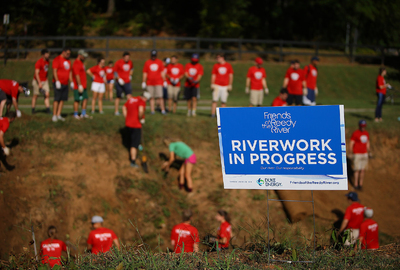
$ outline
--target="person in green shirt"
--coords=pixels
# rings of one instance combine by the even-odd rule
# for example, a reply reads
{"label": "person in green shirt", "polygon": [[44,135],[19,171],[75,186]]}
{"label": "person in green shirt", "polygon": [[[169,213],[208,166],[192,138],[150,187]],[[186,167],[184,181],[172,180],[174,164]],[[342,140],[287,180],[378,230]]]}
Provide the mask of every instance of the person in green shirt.
{"label": "person in green shirt", "polygon": [[165,139],[164,142],[169,148],[170,154],[169,160],[163,164],[162,169],[168,172],[169,168],[176,158],[176,156],[181,158],[185,160],[181,167],[179,171],[179,188],[183,190],[185,183],[185,177],[187,182],[187,191],[192,193],[193,185],[192,178],[191,174],[193,169],[193,167],[196,162],[196,156],[193,151],[189,146],[184,143],[180,141],[175,142],[171,142],[167,139]]}

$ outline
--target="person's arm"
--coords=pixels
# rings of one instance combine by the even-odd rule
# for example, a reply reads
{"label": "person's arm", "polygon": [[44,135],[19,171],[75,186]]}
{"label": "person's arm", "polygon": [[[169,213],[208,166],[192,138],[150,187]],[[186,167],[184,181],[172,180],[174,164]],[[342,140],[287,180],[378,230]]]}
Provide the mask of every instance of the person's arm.
{"label": "person's arm", "polygon": [[75,75],[75,76],[77,84],[77,86],[80,86],[81,84],[81,80],[79,74]]}
{"label": "person's arm", "polygon": [[125,105],[123,106],[122,107],[123,116],[126,118],[127,116],[127,109]]}
{"label": "person's arm", "polygon": [[6,147],[4,141],[4,133],[1,129],[0,131],[0,145],[3,149],[4,148]]}
{"label": "person's arm", "polygon": [[232,89],[233,77],[233,73],[229,74],[229,81],[228,90],[231,91]]}
{"label": "person's arm", "polygon": [[246,79],[245,89],[245,93],[248,94],[250,93],[250,79],[248,76]]}
{"label": "person's arm", "polygon": [[94,76],[90,69],[89,69],[86,71],[88,75],[92,78],[94,78]]}
{"label": "person's arm", "polygon": [[368,140],[366,147],[367,145],[367,150],[368,154],[372,154],[370,152],[370,143]]}
{"label": "person's arm", "polygon": [[73,82],[73,77],[72,70],[70,70],[69,75],[69,81],[72,82]]}
{"label": "person's arm", "polygon": [[147,72],[143,72],[142,81],[142,82],[146,83],[147,81],[147,74],[148,76]]}
{"label": "person's arm", "polygon": [[197,82],[199,82],[201,80],[202,76],[203,75],[198,75]]}
{"label": "person's arm", "polygon": [[144,106],[139,106],[139,119],[142,119],[144,116]]}
{"label": "person's arm", "polygon": [[194,247],[194,252],[199,252],[199,244],[198,243],[194,243],[193,249]]}
{"label": "person's arm", "polygon": [[284,78],[283,84],[283,88],[287,88],[289,82],[289,78]]}
{"label": "person's arm", "polygon": [[92,249],[92,245],[90,244],[87,245],[87,249],[91,254]]}
{"label": "person's arm", "polygon": [[171,240],[171,244],[174,248],[175,246],[175,240]]}
{"label": "person's arm", "polygon": [[342,233],[346,228],[348,224],[349,220],[348,219],[344,219],[342,222],[340,229],[339,228],[339,233]]}
{"label": "person's arm", "polygon": [[16,111],[18,111],[18,103],[16,98],[14,97],[12,97],[12,101]]}
{"label": "person's arm", "polygon": [[[353,149],[355,142],[356,141],[352,140],[350,142],[349,149],[350,147],[349,152],[351,154],[353,154]],[[367,147],[368,149],[368,144]]]}
{"label": "person's arm", "polygon": [[57,68],[53,68],[53,75],[56,82],[59,81],[57,71],[58,69]]}
{"label": "person's arm", "polygon": [[161,73],[161,78],[162,76],[163,81],[166,81],[166,72],[164,72],[164,69]]}
{"label": "person's arm", "polygon": [[[216,76],[217,75],[213,74],[211,76],[211,86],[213,86],[215,82]],[[213,90],[213,87],[210,88]]]}
{"label": "person's arm", "polygon": [[267,85],[267,81],[266,78],[263,78],[262,80],[262,84],[266,95],[270,94],[269,93],[269,90]]}
{"label": "person's arm", "polygon": [[170,157],[168,161],[164,162],[163,166],[162,167],[167,173],[169,170],[170,165],[174,162],[175,158],[175,154],[174,152],[170,152]]}
{"label": "person's arm", "polygon": [[39,75],[40,69],[35,69],[35,77],[38,83],[38,84],[40,90],[43,86],[43,85],[40,79]]}
{"label": "person's arm", "polygon": [[113,238],[113,242],[117,248],[118,249],[120,249],[120,244],[118,238],[114,239]]}

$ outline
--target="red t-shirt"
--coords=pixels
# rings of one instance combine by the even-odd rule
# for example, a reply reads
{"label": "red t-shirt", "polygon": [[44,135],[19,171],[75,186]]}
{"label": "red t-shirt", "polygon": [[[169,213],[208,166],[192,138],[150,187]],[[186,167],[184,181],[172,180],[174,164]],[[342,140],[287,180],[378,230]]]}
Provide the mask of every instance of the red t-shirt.
{"label": "red t-shirt", "polygon": [[315,90],[316,88],[317,78],[318,72],[316,67],[311,64],[308,64],[304,69],[304,78],[305,76],[306,84],[307,88]]}
{"label": "red t-shirt", "polygon": [[296,69],[289,68],[286,73],[285,78],[289,78],[289,82],[287,86],[287,91],[288,89],[289,94],[294,95],[301,95],[303,94],[303,90],[302,83],[304,80],[303,70],[299,69],[295,70]]}
{"label": "red t-shirt", "polygon": [[[52,67],[53,69],[57,69],[57,72],[58,78],[61,84],[66,85],[68,85],[69,75],[71,71],[71,63],[69,59],[68,60],[63,57],[60,55],[53,60]],[[55,82],[54,76],[53,78],[53,82]]]}
{"label": "red t-shirt", "polygon": [[78,85],[76,79],[76,75],[78,75],[81,81],[81,83],[84,89],[88,88],[87,87],[87,80],[85,68],[83,62],[79,59],[78,58],[74,61],[72,69],[73,75],[74,89],[78,89]]}
{"label": "red t-shirt", "polygon": [[[187,63],[185,66],[185,73],[186,71],[188,75],[193,78],[194,81],[198,81],[199,76],[202,76],[204,73],[203,67],[201,64],[197,63],[194,65],[191,63]],[[194,87],[198,88],[200,85],[199,83],[192,85],[187,79],[185,82],[185,87]]]}
{"label": "red t-shirt", "polygon": [[4,132],[3,133],[3,134],[8,130],[10,123],[8,118],[6,117],[0,117],[0,131]]}
{"label": "red t-shirt", "polygon": [[19,94],[19,83],[13,80],[6,79],[2,79],[1,81],[0,79],[0,88],[5,94],[17,99]]}
{"label": "red t-shirt", "polygon": [[124,105],[126,107],[127,111],[127,115],[125,120],[125,124],[127,127],[134,128],[141,128],[142,124],[140,123],[139,114],[139,107],[142,106],[145,108],[146,104],[140,96],[136,96],[138,97],[132,97],[129,99],[127,101]]}
{"label": "red t-shirt", "polygon": [[364,216],[364,206],[357,202],[353,202],[349,207],[347,207],[344,217],[344,219],[345,219],[349,220],[348,224],[346,228],[347,229],[360,229],[361,223],[363,222]]}
{"label": "red t-shirt", "polygon": [[273,106],[285,106],[287,105],[286,101],[282,100],[280,97],[281,96],[278,96],[273,100],[272,105]]}
{"label": "red t-shirt", "polygon": [[114,78],[114,67],[111,67],[107,66],[106,68],[105,66],[106,78],[107,81],[115,79]]}
{"label": "red t-shirt", "polygon": [[55,265],[61,265],[61,261],[60,256],[61,258],[62,251],[67,251],[67,249],[66,244],[62,241],[57,239],[53,239],[49,238],[49,239],[42,241],[40,245],[40,253],[42,257],[42,264],[49,264],[52,269]]}
{"label": "red t-shirt", "polygon": [[365,219],[362,223],[360,227],[360,233],[359,238],[363,237],[363,240],[361,244],[362,249],[378,249],[379,247],[379,240],[378,223],[371,219]]}
{"label": "red t-shirt", "polygon": [[247,78],[250,78],[250,89],[253,90],[263,90],[263,86],[262,81],[265,77],[266,79],[266,73],[264,68],[259,68],[255,66],[251,66],[253,67],[250,67],[247,74]]}
{"label": "red t-shirt", "polygon": [[367,146],[367,144],[369,140],[369,133],[366,131],[362,131],[358,129],[354,132],[353,133],[351,137],[351,141],[354,141],[353,152],[355,154],[363,154],[368,153]]}
{"label": "red t-shirt", "polygon": [[193,252],[194,250],[194,244],[199,243],[200,241],[198,231],[195,227],[189,224],[185,223],[180,223],[182,224],[175,225],[172,230],[171,233],[171,240],[175,240],[175,244],[174,249],[175,253],[181,253],[183,248],[185,253],[188,252]]}
{"label": "red t-shirt", "polygon": [[[184,69],[182,64],[178,63],[174,64],[169,64],[167,67],[166,74],[171,78],[175,79],[179,79],[184,73]],[[171,80],[167,80],[168,84],[171,85],[173,84],[169,81]],[[181,85],[180,80],[176,86],[180,86]]]}
{"label": "red t-shirt", "polygon": [[97,66],[94,66],[89,69],[94,76],[94,80],[92,81],[99,83],[104,83],[104,79],[106,72],[105,68],[101,68],[99,65],[95,65]]}
{"label": "red t-shirt", "polygon": [[232,74],[233,74],[233,70],[232,65],[226,62],[223,64],[216,63],[213,67],[212,72],[212,74],[216,75],[215,79],[214,84],[221,86],[228,86],[229,84],[229,75]]}
{"label": "red t-shirt", "polygon": [[131,60],[128,60],[128,62],[125,62],[122,58],[115,63],[114,70],[118,75],[119,77],[123,79],[125,83],[129,83],[131,81],[130,78],[130,72],[133,68],[133,64]]}
{"label": "red t-shirt", "polygon": [[381,89],[378,87],[385,85],[386,83],[384,77],[380,75],[378,75],[376,82],[376,93],[381,93],[385,95],[386,95],[386,91],[387,91],[386,87]]}
{"label": "red t-shirt", "polygon": [[[37,68],[38,70],[39,68],[39,77],[41,82],[43,82],[47,80],[49,64],[49,61],[44,59],[45,58],[40,58],[35,64],[35,72]],[[36,77],[34,73],[34,78],[36,81]]]}
{"label": "red t-shirt", "polygon": [[226,220],[225,222],[221,224],[219,228],[217,233],[217,237],[218,239],[227,238],[227,242],[224,244],[219,244],[219,247],[222,248],[228,248],[231,236],[231,225]]}
{"label": "red t-shirt", "polygon": [[159,59],[155,59],[155,60],[150,59],[145,62],[143,70],[143,73],[147,73],[147,85],[155,86],[156,85],[163,85],[162,73],[164,72],[164,66],[163,62]]}
{"label": "red t-shirt", "polygon": [[115,233],[111,230],[107,228],[102,227],[91,231],[88,238],[87,243],[88,244],[92,245],[92,252],[93,254],[97,254],[101,252],[104,253],[109,251],[113,244],[113,239],[118,239]]}

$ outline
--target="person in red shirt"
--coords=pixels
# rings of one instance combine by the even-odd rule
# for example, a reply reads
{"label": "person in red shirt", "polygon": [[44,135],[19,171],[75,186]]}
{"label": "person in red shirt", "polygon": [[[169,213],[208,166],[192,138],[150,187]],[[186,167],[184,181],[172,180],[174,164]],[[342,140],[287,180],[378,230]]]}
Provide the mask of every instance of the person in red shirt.
{"label": "person in red shirt", "polygon": [[379,70],[379,74],[376,80],[376,87],[377,103],[375,113],[375,122],[381,122],[382,120],[382,108],[385,101],[386,94],[387,88],[391,88],[390,84],[386,83],[386,82],[384,78],[386,76],[387,72],[385,68],[381,67]]}
{"label": "person in red shirt", "polygon": [[226,107],[226,104],[228,96],[228,92],[232,91],[233,75],[233,69],[231,65],[225,61],[225,56],[221,54],[217,54],[217,63],[213,66],[211,80],[211,89],[213,92],[212,96],[212,100],[211,117],[215,117],[217,102],[221,99],[221,107]]}
{"label": "person in red shirt", "polygon": [[359,129],[354,132],[351,137],[350,144],[350,155],[352,155],[353,159],[354,181],[354,185],[355,189],[362,189],[365,170],[367,168],[370,149],[370,145],[369,134],[366,130],[366,120],[359,120]]}
{"label": "person in red shirt", "polygon": [[[171,58],[171,63],[167,66],[166,73],[166,77],[168,85],[168,100],[169,112],[171,112],[176,113],[177,103],[181,85],[180,80],[183,78],[184,74],[184,69],[182,64],[178,63],[178,58],[175,54]],[[173,107],[172,105],[173,102]]]}
{"label": "person in red shirt", "polygon": [[105,60],[104,58],[100,58],[99,60],[98,58],[98,65],[94,66],[87,70],[87,74],[92,77],[93,81],[92,80],[91,90],[93,93],[92,100],[92,104],[91,111],[93,115],[95,111],[95,106],[96,100],[98,100],[99,112],[101,114],[103,114],[103,96],[106,91],[106,71],[104,67],[105,67]]}
{"label": "person in red shirt", "polygon": [[28,96],[30,92],[27,88],[27,83],[18,83],[17,81],[6,79],[0,79],[0,115],[1,117],[4,109],[4,106],[7,105],[7,107],[6,111],[8,112],[11,108],[11,104],[13,104],[15,109],[16,109],[16,113],[17,117],[21,117],[22,115],[21,111],[18,108],[18,98],[20,93],[23,92],[25,93],[25,96]]}
{"label": "person in red shirt", "polygon": [[4,136],[9,127],[10,123],[11,123],[15,120],[16,116],[16,113],[11,111],[6,113],[5,117],[0,117],[0,144],[2,151],[6,157],[7,156],[10,154],[10,149],[5,145]]}
{"label": "person in red shirt", "polygon": [[230,222],[230,218],[229,214],[225,211],[224,210],[220,210],[217,212],[216,219],[219,223],[220,221],[220,225],[218,229],[217,236],[218,245],[218,249],[223,250],[227,250],[229,247],[229,245],[232,233],[232,230]]}
{"label": "person in red shirt", "polygon": [[151,94],[146,91],[144,91],[142,96],[134,97],[130,97],[124,105],[122,109],[123,110],[123,114],[125,118],[125,126],[128,131],[130,140],[130,157],[131,167],[137,168],[140,167],[136,164],[137,150],[141,141],[142,129],[142,123],[144,123],[144,115],[145,111],[146,101],[151,98]]}
{"label": "person in red shirt", "polygon": [[367,208],[364,209],[364,214],[365,218],[360,227],[359,244],[359,248],[363,249],[374,250],[378,249],[379,247],[379,227],[377,222],[372,219],[373,213],[373,209]]}
{"label": "person in red shirt", "polygon": [[48,80],[49,59],[50,55],[48,49],[43,49],[41,52],[42,57],[36,62],[34,75],[32,83],[33,89],[32,106],[32,114],[36,113],[35,112],[36,101],[39,94],[42,93],[44,96],[44,103],[46,107],[46,113],[49,114],[51,113],[50,110],[49,96],[50,90]]}
{"label": "person in red shirt", "polygon": [[191,62],[185,65],[185,75],[186,79],[185,84],[185,90],[184,95],[187,102],[187,107],[188,109],[187,116],[196,116],[197,100],[200,94],[200,81],[204,73],[203,66],[199,62],[199,54],[193,54],[191,58]]}
{"label": "person in red shirt", "polygon": [[106,95],[105,93],[106,99],[109,99],[109,101],[113,101],[113,89],[115,80],[114,79],[114,66],[113,61],[109,61],[107,67],[105,67],[106,77],[106,82],[107,80],[106,87]]}
{"label": "person in red shirt", "polygon": [[351,192],[345,195],[348,199],[348,203],[351,205],[347,207],[341,226],[339,230],[339,235],[346,230],[348,231],[346,242],[343,244],[346,246],[353,245],[357,240],[359,236],[359,230],[364,217],[364,206],[358,202],[358,194],[355,192]]}
{"label": "person in red shirt", "polygon": [[250,67],[247,74],[246,83],[245,93],[250,95],[250,107],[257,106],[262,106],[264,94],[265,91],[266,96],[269,92],[267,85],[265,69],[262,66],[263,60],[258,56],[255,60],[255,66]]}
{"label": "person in red shirt", "polygon": [[166,79],[164,69],[164,65],[162,61],[157,58],[157,51],[152,49],[151,54],[151,59],[147,60],[144,65],[143,71],[142,84],[142,88],[147,90],[151,95],[150,104],[151,115],[155,113],[155,99],[157,99],[159,103],[161,110],[161,114],[166,114],[162,86],[167,87]]}
{"label": "person in red shirt", "polygon": [[184,253],[195,252],[199,252],[199,242],[200,242],[198,230],[193,226],[191,225],[192,211],[188,209],[182,212],[182,216],[183,222],[179,224],[174,226],[171,231],[171,244],[174,248],[174,253],[179,253],[186,252]]}
{"label": "person in red shirt", "polygon": [[102,217],[98,216],[93,216],[91,221],[92,225],[92,230],[89,235],[87,242],[89,251],[94,254],[104,253],[108,252],[111,248],[113,244],[119,249],[120,245],[118,238],[114,232],[110,229],[103,227],[103,223],[104,221]]}
{"label": "person in red shirt", "polygon": [[316,56],[315,56],[311,58],[311,63],[305,67],[303,71],[307,89],[307,94],[303,96],[303,104],[306,105],[316,105],[316,96],[318,95],[317,80],[317,76],[318,74],[317,65],[320,59]]}
{"label": "person in red shirt", "polygon": [[[81,118],[89,118],[89,115],[86,114],[87,102],[88,98],[87,89],[87,80],[85,67],[84,62],[88,55],[84,50],[79,50],[78,55],[72,66],[73,80],[71,84],[71,88],[74,89],[74,118],[79,120]],[[80,118],[78,114],[79,104],[82,100],[82,110]]]}
{"label": "person in red shirt", "polygon": [[54,59],[52,64],[53,72],[54,96],[53,109],[53,113],[52,122],[62,121],[66,121],[61,115],[62,110],[64,102],[68,100],[68,81],[73,82],[72,74],[71,63],[69,59],[71,52],[70,48],[64,48],[61,54]]}
{"label": "person in red shirt", "polygon": [[42,264],[47,264],[52,268],[56,265],[62,265],[61,262],[61,256],[63,251],[67,253],[67,248],[66,244],[62,241],[57,239],[56,236],[57,230],[55,226],[50,226],[47,233],[49,238],[41,242],[40,247],[40,254],[42,258]]}
{"label": "person in red shirt", "polygon": [[271,106],[285,106],[287,105],[286,101],[288,96],[288,92],[286,88],[282,88],[280,91],[280,93],[273,101]]}
{"label": "person in red shirt", "polygon": [[306,83],[304,79],[304,75],[303,71],[300,67],[300,64],[298,60],[295,60],[293,65],[293,69],[291,66],[287,71],[283,82],[283,88],[287,88],[289,94],[287,100],[287,104],[291,106],[294,102],[297,105],[302,105],[302,96],[307,94]]}
{"label": "person in red shirt", "polygon": [[120,115],[119,110],[119,102],[122,97],[123,92],[128,100],[132,96],[132,92],[131,81],[133,73],[133,64],[130,58],[130,52],[123,52],[123,58],[119,60],[115,63],[114,70],[116,77],[117,81],[116,86],[115,112],[116,116]]}

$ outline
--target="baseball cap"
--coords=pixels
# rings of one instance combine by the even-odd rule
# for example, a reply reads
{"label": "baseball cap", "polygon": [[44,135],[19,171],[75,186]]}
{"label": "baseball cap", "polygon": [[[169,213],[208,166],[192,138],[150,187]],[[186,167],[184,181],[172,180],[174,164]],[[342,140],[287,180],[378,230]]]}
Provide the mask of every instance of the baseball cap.
{"label": "baseball cap", "polygon": [[157,51],[156,50],[152,50],[151,52],[151,56],[157,56]]}
{"label": "baseball cap", "polygon": [[262,58],[261,57],[257,57],[255,60],[256,63],[261,65],[263,62]]}
{"label": "baseball cap", "polygon": [[355,192],[349,192],[349,193],[345,195],[347,197],[353,201],[358,201],[358,194]]}
{"label": "baseball cap", "polygon": [[82,49],[78,51],[78,55],[81,55],[85,57],[88,57],[88,53],[86,52]]}
{"label": "baseball cap", "polygon": [[359,122],[359,126],[365,127],[367,124],[365,120],[360,120]]}
{"label": "baseball cap", "polygon": [[100,216],[93,216],[91,222],[92,223],[103,223],[104,221],[102,217]]}
{"label": "baseball cap", "polygon": [[320,61],[318,56],[315,56],[311,58],[311,61]]}
{"label": "baseball cap", "polygon": [[168,56],[167,58],[164,58],[163,60],[166,64],[170,64],[171,60]]}
{"label": "baseball cap", "polygon": [[151,94],[147,91],[144,91],[142,95],[143,97],[147,99],[147,100],[151,98]]}
{"label": "baseball cap", "polygon": [[364,216],[367,218],[372,218],[373,214],[373,209],[365,207],[364,210]]}
{"label": "baseball cap", "polygon": [[199,55],[195,53],[193,55],[192,53],[191,61],[195,62],[199,61]]}

